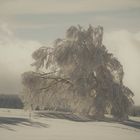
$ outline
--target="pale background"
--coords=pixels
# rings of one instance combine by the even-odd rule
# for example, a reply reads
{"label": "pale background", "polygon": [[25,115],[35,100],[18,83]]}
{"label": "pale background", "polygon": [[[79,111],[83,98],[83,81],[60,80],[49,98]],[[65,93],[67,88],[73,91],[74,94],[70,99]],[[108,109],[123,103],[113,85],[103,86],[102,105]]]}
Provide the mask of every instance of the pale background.
{"label": "pale background", "polygon": [[16,93],[20,94],[21,90],[21,83],[20,74],[26,71],[31,69],[30,65],[32,61],[31,55],[33,51],[43,45],[51,45],[56,38],[63,37],[67,28],[72,25],[76,25],[80,24],[86,28],[90,24],[95,25],[93,26],[102,25],[104,28],[104,38],[103,42],[106,47],[116,56],[123,65],[125,74],[124,79],[124,83],[133,91],[135,95],[134,99],[136,104],[140,106],[140,0],[73,0],[0,0],[0,93],[10,94],[14,94]]}

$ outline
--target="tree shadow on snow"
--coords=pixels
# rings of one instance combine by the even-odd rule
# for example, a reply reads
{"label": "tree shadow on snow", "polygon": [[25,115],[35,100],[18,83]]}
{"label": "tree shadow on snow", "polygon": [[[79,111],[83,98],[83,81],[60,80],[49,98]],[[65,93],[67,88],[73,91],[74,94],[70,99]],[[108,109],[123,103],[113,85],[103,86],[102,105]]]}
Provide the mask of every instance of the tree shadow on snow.
{"label": "tree shadow on snow", "polygon": [[126,125],[130,127],[137,128],[135,129],[140,129],[140,122],[139,121],[129,120],[127,121],[120,122],[122,123],[120,124]]}
{"label": "tree shadow on snow", "polygon": [[70,112],[67,113],[63,112],[65,113],[61,112],[36,112],[39,117],[46,117],[56,119],[64,119],[72,121],[81,122],[87,122],[92,121],[92,120],[85,117],[81,117],[75,114],[69,113]]}
{"label": "tree shadow on snow", "polygon": [[18,125],[16,126],[20,125],[24,126],[37,127],[43,127],[47,128],[49,126],[46,124],[42,123],[33,121],[29,119],[24,118],[10,117],[0,117],[0,128],[3,128],[8,130],[15,131],[14,129],[10,128],[9,124],[10,125]]}
{"label": "tree shadow on snow", "polygon": [[117,123],[127,126],[132,127],[138,129],[140,129],[140,122],[132,120],[124,121],[117,121],[112,118],[108,118],[106,117],[103,119],[99,119],[95,118],[97,119],[92,118],[90,119],[85,117],[81,117],[75,114],[70,113],[56,112],[36,112],[38,116],[42,117],[46,117],[56,119],[64,119],[77,122],[98,122],[96,121],[101,122],[116,123]]}

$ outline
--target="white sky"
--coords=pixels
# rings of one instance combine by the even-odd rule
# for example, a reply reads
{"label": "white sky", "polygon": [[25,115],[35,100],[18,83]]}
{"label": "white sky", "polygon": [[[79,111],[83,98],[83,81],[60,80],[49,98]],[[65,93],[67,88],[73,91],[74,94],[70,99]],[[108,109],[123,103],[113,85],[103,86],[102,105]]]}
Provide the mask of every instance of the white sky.
{"label": "white sky", "polygon": [[134,99],[135,99],[136,104],[140,104],[140,88],[139,84],[140,78],[140,16],[140,0],[76,0],[10,0],[0,0],[0,67],[0,91],[7,93],[14,93],[20,91],[20,74],[25,71],[30,69],[30,63],[32,63],[31,54],[36,48],[40,47],[42,43],[45,44],[54,40],[59,37],[63,37],[66,30],[70,25],[75,25],[80,24],[86,28],[89,24],[96,25],[94,26],[101,24],[104,28],[104,43],[111,52],[120,60],[124,67],[125,75],[124,79],[124,83],[134,91],[135,95]]}

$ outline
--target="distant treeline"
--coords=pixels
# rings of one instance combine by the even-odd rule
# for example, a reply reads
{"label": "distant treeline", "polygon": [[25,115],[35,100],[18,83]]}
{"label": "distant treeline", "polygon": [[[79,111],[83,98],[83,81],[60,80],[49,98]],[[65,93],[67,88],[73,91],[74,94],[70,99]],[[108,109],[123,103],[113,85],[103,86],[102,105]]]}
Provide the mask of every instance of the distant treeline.
{"label": "distant treeline", "polygon": [[0,94],[0,108],[9,108],[22,109],[23,108],[23,104],[19,96],[17,95],[8,95]]}
{"label": "distant treeline", "polygon": [[130,111],[130,115],[135,116],[140,116],[140,106],[133,106]]}

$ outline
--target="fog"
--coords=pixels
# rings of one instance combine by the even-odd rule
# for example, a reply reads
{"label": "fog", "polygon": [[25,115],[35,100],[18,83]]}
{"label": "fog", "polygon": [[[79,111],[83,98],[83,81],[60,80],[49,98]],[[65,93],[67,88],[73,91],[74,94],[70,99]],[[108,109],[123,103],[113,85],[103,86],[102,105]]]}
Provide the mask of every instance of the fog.
{"label": "fog", "polygon": [[15,36],[13,32],[8,28],[6,24],[4,24],[0,26],[0,93],[9,93],[7,94],[15,93],[19,93],[21,90],[21,81],[20,76],[23,72],[31,69],[30,65],[32,62],[32,60],[31,55],[33,51],[41,46],[41,45],[38,41],[26,40],[19,39],[19,38]]}
{"label": "fog", "polygon": [[121,63],[123,65],[124,71],[124,81],[125,85],[126,85],[133,91],[135,95],[134,99],[136,103],[136,104],[140,104],[140,88],[139,84],[140,78],[140,32],[134,33],[129,32],[125,30],[121,30],[119,31],[115,31],[108,33],[105,34],[104,39],[104,43],[110,52],[112,52],[118,59]]}

